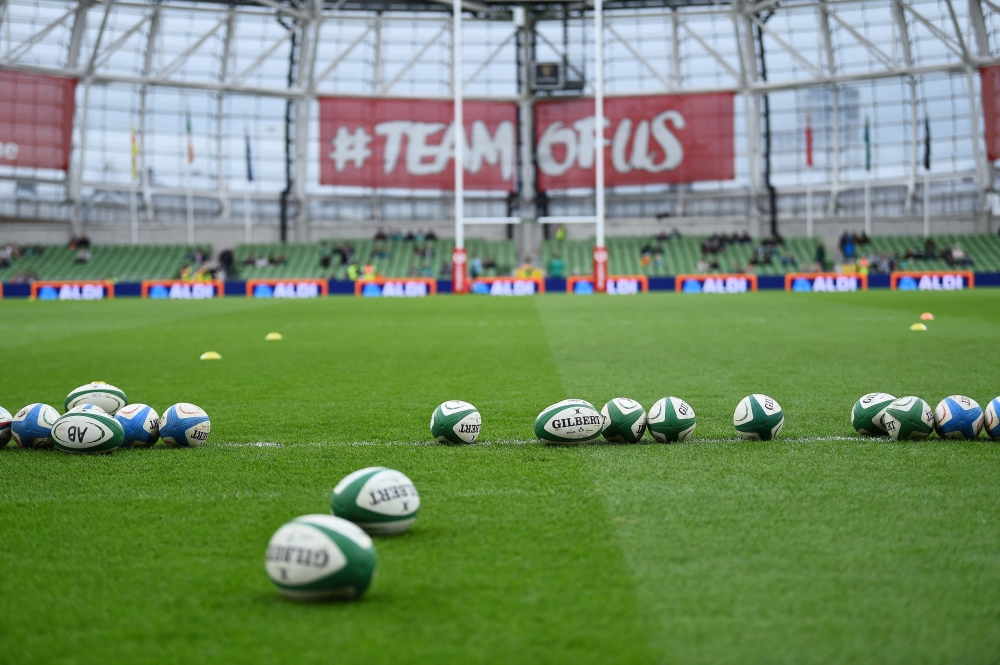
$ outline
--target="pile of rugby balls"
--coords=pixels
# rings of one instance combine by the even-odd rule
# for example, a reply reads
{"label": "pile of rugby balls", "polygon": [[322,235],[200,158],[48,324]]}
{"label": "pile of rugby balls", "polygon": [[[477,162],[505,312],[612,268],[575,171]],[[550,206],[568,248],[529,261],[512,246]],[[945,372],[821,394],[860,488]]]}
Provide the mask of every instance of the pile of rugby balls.
{"label": "pile of rugby balls", "polygon": [[898,398],[886,393],[870,393],[861,397],[855,404],[851,413],[852,426],[862,435],[877,437],[888,437],[894,440],[913,440],[926,439],[934,430],[943,439],[976,439],[984,429],[991,439],[1000,439],[1000,396],[991,400],[984,411],[976,401],[966,396],[952,395],[940,401],[934,410],[924,399],[914,396]]}
{"label": "pile of rugby balls", "polygon": [[265,570],[279,591],[288,598],[299,600],[358,599],[374,580],[378,557],[371,536],[399,534],[407,530],[415,521],[420,505],[420,497],[413,482],[401,472],[383,467],[370,467],[348,474],[334,487],[331,498],[331,515],[313,514],[298,517],[280,527],[270,539],[266,553]]}
{"label": "pile of rugby balls", "polygon": [[60,415],[52,405],[36,403],[25,406],[13,416],[0,406],[0,447],[5,446],[12,438],[19,447],[33,449],[56,449],[69,453],[110,453],[120,448],[152,447],[161,438],[168,447],[200,447],[207,439],[211,429],[211,422],[204,410],[190,403],[177,403],[168,408],[162,418],[148,405],[139,403],[129,404],[125,393],[113,385],[98,381],[87,384],[71,391],[65,400],[66,414]]}
{"label": "pile of rugby balls", "polygon": [[[535,420],[534,429],[536,437],[547,443],[572,444],[589,442],[601,435],[611,443],[638,443],[648,429],[653,440],[660,443],[683,442],[690,438],[696,426],[696,416],[692,407],[680,397],[668,396],[656,401],[647,413],[639,402],[628,398],[613,398],[599,412],[589,401],[578,399],[563,400],[544,409]],[[777,438],[783,428],[784,416],[781,407],[773,398],[760,394],[746,396],[738,405],[734,414],[734,425],[740,438],[759,440],[771,440]]]}

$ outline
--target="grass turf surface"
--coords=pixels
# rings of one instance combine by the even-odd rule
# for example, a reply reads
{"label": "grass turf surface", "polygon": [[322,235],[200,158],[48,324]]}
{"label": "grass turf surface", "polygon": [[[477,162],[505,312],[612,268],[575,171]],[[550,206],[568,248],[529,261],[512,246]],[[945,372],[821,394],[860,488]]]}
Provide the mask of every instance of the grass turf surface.
{"label": "grass turf surface", "polygon": [[[625,298],[552,296],[516,299],[440,297],[418,301],[332,298],[315,301],[276,301],[40,303],[0,301],[0,351],[6,359],[0,403],[11,411],[40,400],[60,408],[68,390],[95,379],[113,383],[160,412],[176,401],[194,401],[212,416],[213,432],[203,449],[122,451],[107,457],[75,457],[53,452],[0,449],[0,663],[316,662],[663,663],[997,662],[1000,651],[1000,446],[989,441],[898,443],[854,439],[848,412],[859,395],[872,391],[919,395],[932,403],[957,392],[984,402],[1000,392],[1000,377],[990,361],[1000,340],[1000,290],[956,293],[754,294],[718,297],[653,294]],[[361,603],[297,604],[282,600],[263,573],[264,546],[277,526],[300,514],[328,511],[328,491],[346,473],[371,464],[401,469],[415,481],[424,501],[416,525],[402,537],[376,539],[380,575]],[[600,404],[614,396],[631,396],[647,406],[668,393],[686,398],[699,414],[694,443],[547,448],[530,440],[534,416],[546,405],[570,396]],[[456,397],[476,404],[484,414],[483,445],[448,447],[429,443],[427,423],[436,404]],[[769,444],[733,441],[732,413],[740,397],[762,391],[779,400],[787,417],[782,439]],[[907,330],[923,310],[936,315],[926,334]],[[222,353],[220,363],[197,360],[206,349]],[[283,332],[284,342],[264,343],[270,331]]]}

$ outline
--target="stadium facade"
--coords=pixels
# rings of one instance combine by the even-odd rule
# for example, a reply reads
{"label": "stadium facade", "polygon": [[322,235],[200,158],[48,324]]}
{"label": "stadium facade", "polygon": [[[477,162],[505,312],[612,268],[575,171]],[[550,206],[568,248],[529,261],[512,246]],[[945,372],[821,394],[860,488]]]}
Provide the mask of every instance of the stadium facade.
{"label": "stadium facade", "polygon": [[[456,79],[464,98],[465,221],[474,235],[536,239],[566,221],[573,238],[594,235],[593,101],[597,76],[594,2],[462,2],[460,64],[454,59],[455,19],[451,2],[243,1],[156,2],[0,0],[0,106],[42,109],[0,131],[0,223],[2,239],[51,242],[85,231],[102,242],[240,242],[369,236],[375,227],[432,228],[444,236],[455,227],[452,119]],[[664,227],[703,232],[747,230],[753,235],[835,235],[847,227],[885,234],[994,232],[993,210],[1000,209],[992,158],[1000,156],[997,114],[1000,7],[991,1],[636,1],[604,2],[601,15],[606,143],[606,214],[609,234],[647,233]]]}

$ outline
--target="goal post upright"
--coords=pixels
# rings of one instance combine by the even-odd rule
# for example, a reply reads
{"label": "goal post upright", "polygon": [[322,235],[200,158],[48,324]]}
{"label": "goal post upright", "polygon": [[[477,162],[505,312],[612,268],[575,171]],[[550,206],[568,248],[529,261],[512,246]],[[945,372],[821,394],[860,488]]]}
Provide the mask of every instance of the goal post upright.
{"label": "goal post upright", "polygon": [[605,247],[605,168],[604,157],[605,153],[604,128],[604,68],[603,45],[603,0],[595,0],[594,5],[595,78],[594,92],[595,106],[595,120],[594,124],[595,138],[595,226],[595,246],[593,254],[594,286],[596,291],[602,292],[606,290],[607,267],[607,251]]}
{"label": "goal post upright", "polygon": [[454,106],[454,188],[455,246],[452,256],[452,293],[464,293],[467,289],[466,270],[467,256],[464,246],[464,149],[465,145],[464,130],[462,62],[462,0],[453,0],[452,79]]}

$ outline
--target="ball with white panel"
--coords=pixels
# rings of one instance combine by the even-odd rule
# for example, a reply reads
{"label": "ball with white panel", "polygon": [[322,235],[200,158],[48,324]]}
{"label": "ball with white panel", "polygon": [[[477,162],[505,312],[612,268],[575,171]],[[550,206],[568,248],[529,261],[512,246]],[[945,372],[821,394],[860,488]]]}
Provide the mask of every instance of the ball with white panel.
{"label": "ball with white panel", "polygon": [[772,397],[762,394],[752,394],[742,399],[734,411],[734,425],[740,437],[746,439],[766,441],[776,439],[781,433],[784,423],[784,415],[780,406]]}
{"label": "ball with white panel", "polygon": [[636,443],[642,438],[646,427],[646,413],[643,407],[636,401],[629,398],[614,398],[605,404],[601,411],[601,415],[603,419],[602,434],[607,441],[617,443]]}
{"label": "ball with white panel", "polygon": [[882,423],[882,418],[886,409],[896,398],[888,393],[870,393],[863,396],[857,401],[852,409],[851,416],[852,425],[859,434],[875,437],[887,435]]}
{"label": "ball with white panel", "polygon": [[935,429],[941,438],[952,439],[976,439],[983,429],[984,419],[984,414],[982,409],[976,401],[966,396],[958,395],[952,395],[939,402],[934,412]]}
{"label": "ball with white panel", "polygon": [[482,422],[481,415],[477,408],[468,402],[457,400],[449,400],[438,406],[432,414],[430,425],[431,434],[438,442],[462,444],[475,442],[480,433]]}
{"label": "ball with white panel", "polygon": [[927,438],[935,426],[934,411],[927,402],[917,396],[906,396],[893,401],[886,409],[881,423],[892,440],[915,440]]}
{"label": "ball with white panel", "polygon": [[647,415],[647,429],[654,440],[660,443],[684,442],[689,440],[696,426],[696,416],[692,407],[682,399],[671,396],[660,399],[651,406]]}
{"label": "ball with white panel", "polygon": [[11,421],[11,430],[12,438],[19,447],[33,449],[48,449],[53,447],[51,434],[52,428],[59,416],[58,412],[52,406],[41,403],[35,403],[26,406],[19,410],[13,417]]}
{"label": "ball with white panel", "polygon": [[604,422],[604,416],[588,401],[577,399],[568,399],[549,406],[538,415],[534,424],[534,432],[537,438],[548,443],[576,444],[592,441],[600,436]]}
{"label": "ball with white panel", "polygon": [[92,404],[98,406],[108,414],[113,415],[122,407],[129,403],[125,393],[120,389],[108,383],[97,381],[79,387],[69,393],[65,400],[65,407],[67,411],[81,405]]}
{"label": "ball with white panel", "polygon": [[995,440],[1000,439],[1000,395],[989,402],[984,412],[984,429],[986,433],[990,438]]}
{"label": "ball with white panel", "polygon": [[148,405],[140,403],[134,403],[124,407],[117,412],[114,417],[123,428],[124,436],[122,448],[138,447],[150,447],[154,445],[159,437],[160,421],[158,413]]}
{"label": "ball with white panel", "polygon": [[12,437],[11,430],[12,414],[4,408],[0,406],[0,448],[4,447],[8,444]]}
{"label": "ball with white panel", "polygon": [[188,403],[178,403],[168,408],[160,420],[159,427],[159,436],[168,447],[197,447],[203,445],[209,436],[211,429],[211,424],[208,414],[198,406]]}
{"label": "ball with white panel", "polygon": [[377,556],[371,537],[350,521],[332,515],[313,514],[299,517],[280,527],[271,538],[266,553],[265,569],[269,577],[283,595],[296,600],[355,599],[361,596],[373,581],[377,563]]}
{"label": "ball with white panel", "polygon": [[69,412],[57,419],[52,429],[52,438],[57,449],[69,453],[112,453],[120,447],[124,436],[122,427],[114,417],[94,410]]}
{"label": "ball with white panel", "polygon": [[341,480],[334,489],[331,498],[331,511],[335,516],[350,520],[372,535],[390,535],[405,532],[415,521],[420,505],[420,498],[414,483],[401,472],[383,467],[370,467],[353,472]]}

